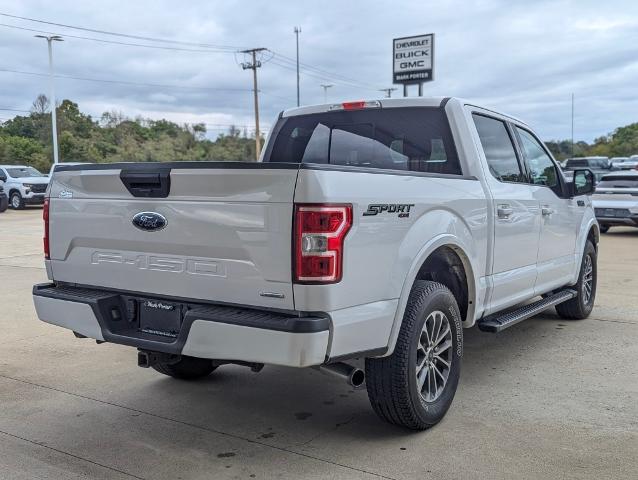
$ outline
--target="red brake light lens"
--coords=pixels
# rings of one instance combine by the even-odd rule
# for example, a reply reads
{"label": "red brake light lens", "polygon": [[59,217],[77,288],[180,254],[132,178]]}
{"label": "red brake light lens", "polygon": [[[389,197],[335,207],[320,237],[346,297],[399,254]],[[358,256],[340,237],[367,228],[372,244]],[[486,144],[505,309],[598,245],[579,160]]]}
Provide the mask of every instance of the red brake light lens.
{"label": "red brake light lens", "polygon": [[352,205],[298,204],[295,207],[295,282],[300,283],[335,283],[341,281],[343,266],[343,245],[345,237],[352,224]]}
{"label": "red brake light lens", "polygon": [[352,102],[344,102],[342,105],[344,110],[354,110],[361,109],[365,108],[367,102],[363,101],[354,101]]}
{"label": "red brake light lens", "polygon": [[43,247],[44,251],[45,259],[50,259],[49,238],[49,198],[44,198],[43,212],[44,228]]}
{"label": "red brake light lens", "polygon": [[381,108],[381,103],[375,100],[373,101],[362,101],[356,101],[346,102],[338,104],[334,104],[329,107],[329,110],[343,110],[347,111],[352,110],[356,110],[372,108]]}

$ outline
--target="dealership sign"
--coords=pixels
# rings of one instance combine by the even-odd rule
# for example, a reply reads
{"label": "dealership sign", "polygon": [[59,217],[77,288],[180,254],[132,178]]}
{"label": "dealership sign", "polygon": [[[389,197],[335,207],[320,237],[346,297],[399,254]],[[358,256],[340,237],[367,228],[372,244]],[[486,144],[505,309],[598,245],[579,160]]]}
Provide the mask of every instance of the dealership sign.
{"label": "dealership sign", "polygon": [[418,36],[399,38],[393,40],[393,82],[400,84],[412,84],[421,83],[433,80],[434,34],[427,34]]}

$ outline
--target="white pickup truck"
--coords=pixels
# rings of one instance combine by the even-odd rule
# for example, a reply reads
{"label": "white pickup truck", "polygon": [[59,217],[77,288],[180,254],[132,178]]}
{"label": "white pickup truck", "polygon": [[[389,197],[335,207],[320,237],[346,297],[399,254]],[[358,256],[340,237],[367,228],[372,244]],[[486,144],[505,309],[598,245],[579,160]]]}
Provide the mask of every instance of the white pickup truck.
{"label": "white pickup truck", "polygon": [[[583,319],[592,311],[596,289],[596,263],[599,232],[591,201],[594,179],[590,170],[577,170],[569,183],[541,141],[526,124],[514,118],[455,98],[409,98],[303,107],[281,113],[258,162],[132,163],[60,166],[53,176],[44,209],[46,270],[51,283],[34,286],[34,302],[40,320],[71,329],[79,336],[138,348],[138,364],[177,378],[199,379],[225,363],[238,363],[258,370],[265,364],[318,368],[345,377],[354,386],[366,385],[372,407],[383,419],[416,430],[437,424],[450,406],[458,384],[463,350],[463,328],[476,327],[495,333],[553,306],[563,318]],[[365,358],[365,371],[345,362]]]}

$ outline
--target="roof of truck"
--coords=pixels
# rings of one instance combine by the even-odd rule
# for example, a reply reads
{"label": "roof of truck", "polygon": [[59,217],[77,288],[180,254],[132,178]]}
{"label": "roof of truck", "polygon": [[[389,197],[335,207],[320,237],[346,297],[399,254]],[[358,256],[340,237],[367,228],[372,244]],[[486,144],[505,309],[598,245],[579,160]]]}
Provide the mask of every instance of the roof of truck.
{"label": "roof of truck", "polygon": [[[478,103],[457,97],[447,97],[434,96],[430,97],[414,97],[394,98],[366,99],[365,102],[378,102],[383,107],[435,107],[442,106],[450,102],[457,102],[462,105],[471,105],[497,114],[511,119],[519,123],[526,125],[527,123],[516,117],[488,107],[483,106]],[[334,102],[330,103],[304,106],[288,109],[282,112],[281,116],[286,117],[326,112],[332,109],[336,106],[342,105],[342,103]],[[359,102],[365,100],[355,100]]]}

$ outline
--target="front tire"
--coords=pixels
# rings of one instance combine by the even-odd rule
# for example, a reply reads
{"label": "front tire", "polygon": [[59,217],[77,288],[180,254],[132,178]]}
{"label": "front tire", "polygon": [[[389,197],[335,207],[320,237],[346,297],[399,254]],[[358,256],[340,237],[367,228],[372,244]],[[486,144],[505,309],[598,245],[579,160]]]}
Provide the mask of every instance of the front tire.
{"label": "front tire", "polygon": [[182,356],[178,362],[174,363],[161,363],[153,365],[152,368],[165,375],[184,380],[195,380],[209,376],[218,366],[213,365],[212,360],[186,356]]}
{"label": "front tire", "polygon": [[460,312],[456,301],[449,289],[440,283],[429,281],[416,281],[411,292],[393,354],[387,357],[366,359],[366,380],[369,399],[375,412],[385,421],[414,430],[424,430],[438,423],[449,409],[456,391],[460,375],[462,352],[462,329]]}
{"label": "front tire", "polygon": [[609,231],[610,227],[609,225],[601,225],[599,226],[600,230],[600,233],[607,233]]}
{"label": "front tire", "polygon": [[25,205],[24,200],[19,192],[12,192],[10,198],[10,204],[13,209],[18,210],[24,209]]}
{"label": "front tire", "polygon": [[572,319],[577,320],[587,318],[593,309],[596,292],[597,282],[597,253],[592,241],[587,241],[582,259],[578,282],[574,287],[578,292],[576,296],[570,300],[557,305],[555,308],[560,317],[567,319]]}

